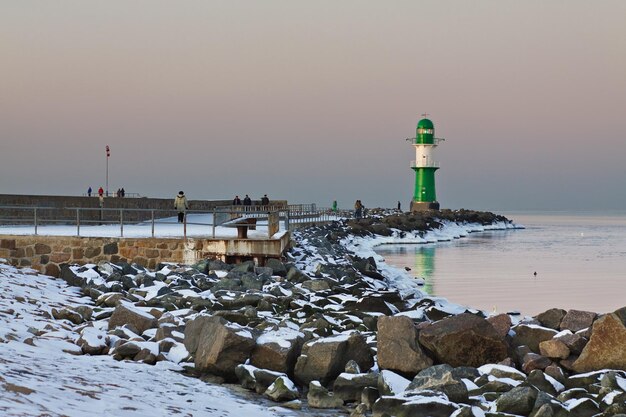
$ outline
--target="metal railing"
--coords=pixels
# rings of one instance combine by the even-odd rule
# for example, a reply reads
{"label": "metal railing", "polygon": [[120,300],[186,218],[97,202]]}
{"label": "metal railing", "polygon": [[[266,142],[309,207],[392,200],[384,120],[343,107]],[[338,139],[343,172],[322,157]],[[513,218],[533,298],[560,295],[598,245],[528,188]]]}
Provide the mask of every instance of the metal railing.
{"label": "metal railing", "polygon": [[[319,208],[314,204],[299,204],[297,205],[267,205],[233,206],[217,207],[212,210],[187,210],[182,223],[177,222],[177,210],[125,208],[44,207],[40,206],[0,206],[0,213],[8,213],[8,216],[0,217],[0,233],[12,227],[32,227],[32,234],[38,235],[42,227],[54,225],[75,227],[75,236],[92,235],[98,230],[93,229],[84,234],[86,227],[113,225],[119,226],[118,236],[124,237],[126,227],[137,226],[150,229],[149,236],[155,238],[157,226],[180,224],[180,236],[187,237],[187,226],[195,226],[206,227],[206,235],[215,238],[216,228],[221,226],[236,227],[234,222],[238,219],[254,219],[254,224],[268,228],[268,238],[280,230],[292,230],[296,228],[327,223],[336,219],[342,215],[328,208]],[[210,222],[196,220],[203,215],[210,215]],[[168,236],[172,233],[170,228]],[[159,235],[164,236],[162,231]]]}

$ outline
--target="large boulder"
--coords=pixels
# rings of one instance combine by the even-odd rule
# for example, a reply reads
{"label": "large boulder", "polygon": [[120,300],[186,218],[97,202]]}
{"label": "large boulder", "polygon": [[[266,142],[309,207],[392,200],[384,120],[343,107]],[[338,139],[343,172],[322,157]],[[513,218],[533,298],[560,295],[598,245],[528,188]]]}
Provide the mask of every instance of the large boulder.
{"label": "large boulder", "polygon": [[426,416],[433,417],[448,417],[458,409],[458,405],[447,400],[443,394],[436,395],[420,395],[407,397],[395,396],[382,396],[375,402],[372,408],[372,413],[373,417],[393,416],[398,417]]}
{"label": "large boulder", "polygon": [[433,364],[432,359],[425,354],[418,342],[418,331],[412,320],[408,317],[404,316],[389,317],[383,316],[378,319],[377,350],[379,368],[393,371],[405,375],[413,376],[423,369],[427,368]]}
{"label": "large boulder", "polygon": [[551,308],[539,314],[535,317],[541,324],[542,326],[553,329],[558,330],[560,329],[561,322],[567,313],[565,310],[558,308]]}
{"label": "large boulder", "polygon": [[337,408],[343,406],[343,400],[336,396],[321,385],[319,381],[312,381],[309,385],[309,389],[307,394],[307,398],[308,404],[311,408],[318,408],[322,409]]}
{"label": "large boulder", "polygon": [[206,372],[221,376],[228,380],[236,380],[235,367],[247,361],[255,344],[255,339],[249,330],[236,324],[230,323],[220,316],[206,316],[202,315],[197,317],[186,326],[185,333],[185,346],[190,353],[194,353],[195,367],[199,372]]}
{"label": "large boulder", "polygon": [[349,334],[342,334],[326,338],[320,338],[312,340],[304,344],[301,356],[297,359],[294,374],[297,383],[305,386],[314,381],[318,381],[324,385],[337,377],[345,368],[346,363],[353,359],[362,370],[369,370],[373,365],[373,356],[363,335],[357,332]]}
{"label": "large boulder", "polygon": [[454,367],[461,366],[472,366],[477,367],[487,363],[497,363],[507,357],[507,346],[490,323],[483,318],[468,313],[464,313],[434,323],[424,328],[419,335],[419,342],[433,353],[440,362],[449,364]]}
{"label": "large boulder", "polygon": [[554,329],[532,324],[520,324],[512,328],[514,329],[515,334],[512,339],[513,346],[520,346],[524,345],[529,347],[534,353],[539,353],[539,344],[544,341],[552,339],[558,332]]}
{"label": "large boulder", "polygon": [[538,395],[537,389],[533,387],[523,386],[516,387],[500,396],[496,401],[496,411],[501,412],[519,415],[528,416],[533,409]]}
{"label": "large boulder", "polygon": [[298,390],[294,383],[286,376],[281,376],[276,379],[267,389],[265,392],[265,395],[272,400],[277,402],[290,401],[296,399],[300,397]]}
{"label": "large boulder", "polygon": [[149,313],[146,312],[134,306],[132,303],[121,301],[117,306],[109,320],[109,330],[113,329],[118,326],[130,325],[141,334],[148,329],[157,327],[158,323],[157,319]]}
{"label": "large boulder", "polygon": [[453,374],[453,368],[445,363],[441,365],[436,365],[421,371],[407,387],[407,391],[411,391],[431,390],[445,393],[450,400],[456,402],[468,402],[468,390],[461,378],[457,377]]}
{"label": "large boulder", "polygon": [[575,332],[586,328],[591,327],[597,315],[595,312],[584,311],[578,310],[569,310],[562,320],[560,324],[560,330],[569,330]]}
{"label": "large boulder", "polygon": [[609,314],[596,321],[593,325],[591,337],[577,360],[574,362],[573,367],[576,372],[586,372],[608,368],[626,370],[626,328],[620,319],[616,314]]}
{"label": "large boulder", "polygon": [[292,374],[303,343],[304,334],[299,332],[297,328],[286,327],[282,327],[277,329],[266,332],[257,338],[255,346],[251,354],[250,361],[252,365],[257,367],[285,373]]}
{"label": "large boulder", "polygon": [[333,383],[333,391],[335,396],[340,398],[346,402],[355,402],[360,400],[364,388],[369,387],[373,388],[377,387],[378,381],[378,374],[372,373],[351,374],[347,373],[341,373]]}
{"label": "large boulder", "polygon": [[557,338],[541,342],[539,345],[540,354],[546,357],[554,359],[564,359],[568,358],[570,354],[570,350],[564,342]]}

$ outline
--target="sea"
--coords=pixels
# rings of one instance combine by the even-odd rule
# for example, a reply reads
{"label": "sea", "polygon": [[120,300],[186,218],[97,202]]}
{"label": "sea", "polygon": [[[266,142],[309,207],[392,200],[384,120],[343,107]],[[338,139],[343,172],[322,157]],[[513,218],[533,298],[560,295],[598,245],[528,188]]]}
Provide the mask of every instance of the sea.
{"label": "sea", "polygon": [[378,246],[375,251],[383,256],[387,264],[408,269],[413,276],[424,279],[423,290],[431,295],[443,297],[452,302],[491,313],[509,312],[532,316],[551,308],[573,309],[605,313],[626,306],[626,212],[497,212],[526,228],[501,231],[490,231],[473,233],[463,238],[432,244],[398,244]]}

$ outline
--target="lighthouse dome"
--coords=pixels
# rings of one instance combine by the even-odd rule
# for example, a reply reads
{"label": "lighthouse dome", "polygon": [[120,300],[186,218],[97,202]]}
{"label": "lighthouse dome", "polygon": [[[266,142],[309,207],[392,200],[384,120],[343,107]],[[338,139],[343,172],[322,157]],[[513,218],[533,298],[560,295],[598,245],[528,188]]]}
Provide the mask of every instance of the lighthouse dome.
{"label": "lighthouse dome", "polygon": [[434,125],[432,121],[426,118],[419,120],[417,125],[416,132],[416,139],[415,144],[434,144]]}
{"label": "lighthouse dome", "polygon": [[425,118],[418,121],[417,128],[428,129],[434,129],[434,125],[432,121],[429,119]]}

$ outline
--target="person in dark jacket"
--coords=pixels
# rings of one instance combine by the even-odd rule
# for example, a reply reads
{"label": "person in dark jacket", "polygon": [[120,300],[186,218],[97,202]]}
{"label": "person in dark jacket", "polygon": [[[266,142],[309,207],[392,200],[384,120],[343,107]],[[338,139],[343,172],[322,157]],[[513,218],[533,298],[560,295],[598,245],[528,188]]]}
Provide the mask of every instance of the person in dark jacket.
{"label": "person in dark jacket", "polygon": [[244,199],[243,201],[243,205],[250,206],[252,202],[251,201],[250,197],[246,194]]}
{"label": "person in dark jacket", "polygon": [[261,203],[264,207],[265,206],[269,205],[270,201],[266,193],[261,199]]}
{"label": "person in dark jacket", "polygon": [[91,186],[90,186],[87,191],[88,196],[91,197],[92,191],[92,190]]}
{"label": "person in dark jacket", "polygon": [[232,204],[235,205],[240,205],[242,204],[241,200],[237,194],[233,200]]}

